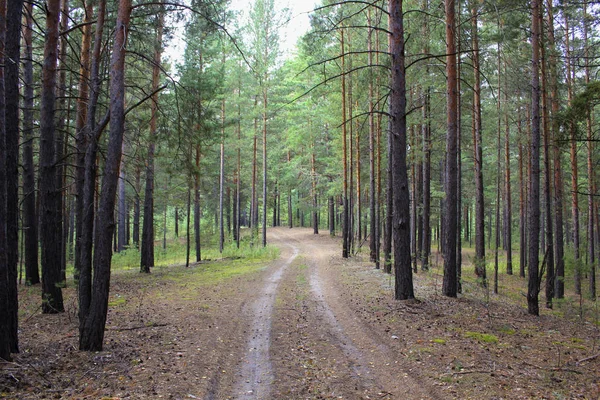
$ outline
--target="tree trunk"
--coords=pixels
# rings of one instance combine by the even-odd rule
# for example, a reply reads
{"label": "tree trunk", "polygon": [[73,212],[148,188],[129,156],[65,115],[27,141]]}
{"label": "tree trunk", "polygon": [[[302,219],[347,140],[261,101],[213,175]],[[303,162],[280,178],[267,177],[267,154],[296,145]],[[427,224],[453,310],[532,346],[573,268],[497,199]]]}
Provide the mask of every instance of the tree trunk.
{"label": "tree trunk", "polygon": [[[117,252],[121,252],[125,249],[126,241],[126,224],[127,220],[126,199],[126,193],[125,189],[126,179],[126,175],[124,162],[124,158],[122,158],[118,184],[118,227],[117,231],[118,235],[118,239]],[[124,153],[124,144],[122,150]]]}
{"label": "tree trunk", "polygon": [[444,265],[443,294],[449,297],[457,297],[457,274],[456,257],[457,213],[456,206],[458,194],[457,189],[457,121],[458,104],[457,79],[456,40],[455,5],[455,0],[445,0],[446,30],[446,47],[447,101],[447,131],[446,154],[446,171],[445,228]]}
{"label": "tree trunk", "polygon": [[[546,274],[545,294],[546,298],[546,308],[552,308],[552,302],[554,295],[554,281],[555,277],[554,268],[554,244],[553,221],[553,211],[551,185],[552,177],[551,157],[549,145],[551,132],[549,111],[548,104],[548,80],[547,69],[546,48],[543,39],[543,25],[542,12],[539,13],[541,32],[540,31],[541,80],[542,125],[543,135],[544,163],[544,189],[545,219],[546,247],[542,246],[547,254],[545,262]],[[539,8],[543,9],[543,0],[540,0]]]}
{"label": "tree trunk", "polygon": [[348,258],[350,251],[349,247],[350,245],[349,237],[350,233],[349,224],[350,220],[349,213],[348,188],[347,145],[346,106],[345,54],[344,31],[343,27],[340,31],[341,37],[341,69],[342,73],[341,78],[342,114],[342,127],[343,175],[343,184],[342,197],[343,205],[342,228],[343,247],[342,254],[342,258]]}
{"label": "tree trunk", "polygon": [[152,90],[154,94],[152,97],[151,110],[149,140],[147,158],[145,194],[144,201],[144,214],[142,230],[141,258],[140,263],[141,272],[150,273],[150,268],[154,266],[154,163],[154,157],[157,132],[158,104],[158,89],[160,76],[162,49],[162,43],[164,19],[164,11],[162,7],[158,16],[158,23],[154,48],[154,60],[152,74]]}
{"label": "tree trunk", "polygon": [[18,343],[18,308],[17,273],[19,240],[18,236],[19,228],[19,161],[18,157],[19,151],[19,103],[20,99],[19,88],[20,49],[21,35],[21,20],[23,5],[23,0],[12,0],[7,3],[6,13],[5,60],[11,60],[5,63],[5,143],[6,148],[5,159],[6,164],[1,168],[6,168],[6,235],[7,245],[6,250],[8,266],[8,282],[7,286],[8,294],[9,337],[11,351],[16,354],[19,350]]}
{"label": "tree trunk", "polygon": [[196,146],[195,153],[195,159],[196,167],[194,175],[194,228],[195,246],[196,262],[201,262],[201,229],[200,222],[201,218],[200,201],[200,176],[199,172],[200,160],[200,150],[199,146]]}
{"label": "tree trunk", "polygon": [[312,147],[311,164],[311,173],[312,195],[312,207],[313,209],[312,214],[312,218],[313,232],[316,236],[319,232],[318,208],[317,189],[317,185],[316,166],[315,144],[314,142]]}
{"label": "tree trunk", "polygon": [[430,215],[431,203],[431,193],[430,189],[431,171],[431,144],[429,116],[430,108],[430,89],[426,88],[423,111],[423,116],[424,122],[422,126],[423,165],[422,210],[423,225],[421,238],[422,242],[421,247],[422,248],[421,257],[422,264],[421,268],[425,271],[429,269],[429,261],[431,241]]}
{"label": "tree trunk", "polygon": [[[291,188],[288,188],[288,225],[291,230],[293,227],[293,212],[292,197],[292,193]],[[287,159],[288,165],[290,164],[291,160],[291,154],[289,149],[287,152]]]}
{"label": "tree trunk", "polygon": [[24,54],[23,89],[23,192],[24,196],[23,203],[23,225],[25,245],[24,254],[25,260],[26,282],[32,285],[40,283],[38,256],[38,228],[36,206],[35,169],[33,158],[34,103],[32,39],[33,26],[32,7],[31,3],[27,3],[25,13],[26,25],[24,29],[24,40],[25,50]]}
{"label": "tree trunk", "polygon": [[263,152],[262,156],[263,160],[263,199],[262,232],[262,246],[266,248],[267,241],[266,237],[267,227],[267,106],[268,108],[267,99],[267,89],[265,86],[263,89],[263,128],[262,132],[263,136]]}
{"label": "tree trunk", "polygon": [[224,142],[225,138],[225,99],[222,99],[221,106],[221,132],[220,155],[220,163],[219,186],[219,250],[222,255],[224,244],[225,236],[224,225],[224,186],[225,182],[224,178],[225,172],[224,168],[225,164],[224,156],[225,146]]}
{"label": "tree trunk", "polygon": [[[578,190],[578,176],[577,153],[576,127],[574,122],[569,123],[570,146],[571,177],[572,207],[571,205],[573,224],[573,234],[572,232],[574,250],[575,266],[574,277],[576,294],[581,294],[581,277],[580,254],[580,230],[579,213]],[[572,65],[571,56],[570,40],[569,36],[571,32],[569,28],[569,18],[565,14],[565,42],[567,57],[566,56],[567,76],[567,83],[568,105],[572,105],[573,97],[574,75],[575,77],[574,65]]]}
{"label": "tree trunk", "polygon": [[87,105],[85,126],[82,128],[87,146],[84,158],[84,174],[82,188],[82,212],[80,216],[81,230],[79,234],[79,241],[76,245],[79,268],[79,328],[81,337],[90,306],[92,293],[92,255],[94,224],[96,184],[96,157],[98,146],[98,141],[101,131],[96,132],[95,112],[98,100],[100,85],[99,73],[102,44],[102,37],[104,25],[106,1],[104,0],[99,3],[94,46],[92,59],[90,67],[90,97]]}
{"label": "tree trunk", "polygon": [[369,237],[370,261],[375,263],[375,268],[380,269],[379,256],[377,250],[378,230],[378,225],[376,215],[376,207],[379,199],[376,191],[375,148],[375,134],[374,96],[373,57],[373,53],[372,38],[374,31],[371,20],[371,10],[369,7],[368,12],[368,22],[369,28],[367,45],[368,49],[369,77],[368,91],[369,95],[369,201]]}
{"label": "tree trunk", "polygon": [[187,198],[187,210],[186,221],[187,219],[186,228],[186,263],[185,265],[188,269],[190,262],[190,256],[191,244],[190,240],[191,232],[191,190],[192,185],[188,183]]}
{"label": "tree trunk", "polygon": [[[58,208],[60,211],[60,222],[59,231],[56,233],[59,241],[61,262],[61,281],[66,284],[66,243],[64,237],[64,233],[67,228],[63,222],[65,214],[65,200],[66,196],[65,183],[66,174],[65,145],[67,136],[68,122],[66,87],[67,38],[66,34],[61,34],[59,42],[59,62],[58,71],[57,104],[58,114],[55,120],[56,128],[56,159],[57,163],[56,168],[56,185],[60,193],[58,197]],[[69,9],[68,0],[61,0],[61,7],[59,27],[59,32],[68,32],[68,13]]]}
{"label": "tree trunk", "polygon": [[[43,313],[55,313],[64,311],[62,292],[60,285],[61,271],[60,235],[56,235],[60,230],[62,216],[59,207],[60,190],[57,186],[57,181],[55,129],[55,108],[57,71],[59,28],[60,0],[48,0],[46,10],[46,33],[42,82],[40,125],[40,182],[41,234],[42,294],[43,301],[42,306]],[[10,263],[10,254],[7,254]]]}
{"label": "tree trunk", "polygon": [[126,33],[129,29],[129,23],[131,11],[131,0],[120,0],[119,5],[115,33],[115,37],[110,66],[111,73],[110,92],[110,110],[111,120],[108,147],[94,235],[94,287],[89,311],[80,333],[80,350],[101,351],[103,347],[104,334],[108,305],[111,259],[111,240],[114,229],[114,207],[120,166],[124,126],[124,77],[126,45]]}
{"label": "tree trunk", "polygon": [[395,298],[401,300],[414,298],[414,292],[411,265],[410,246],[410,225],[408,181],[406,161],[407,136],[406,121],[406,91],[404,45],[404,26],[402,6],[402,0],[391,0],[389,4],[390,22],[390,50],[392,55],[390,93],[389,101],[390,107],[390,130],[392,137],[392,154],[391,152],[393,171],[393,230],[394,252],[395,288]]}
{"label": "tree trunk", "polygon": [[476,275],[483,285],[486,285],[485,234],[484,218],[485,214],[484,195],[484,186],[482,168],[483,168],[482,137],[481,96],[481,88],[478,35],[478,3],[474,2],[471,7],[471,22],[472,48],[473,52],[472,57],[474,72],[473,105],[473,140],[474,162],[474,170],[476,191],[475,198],[475,269]]}
{"label": "tree trunk", "polygon": [[531,6],[532,10],[532,75],[531,80],[532,92],[531,115],[531,134],[530,153],[531,166],[529,180],[528,235],[529,239],[528,256],[528,290],[527,297],[529,314],[539,315],[538,295],[540,290],[539,271],[540,213],[540,168],[539,164],[540,158],[540,83],[539,75],[540,51],[540,39],[539,0],[532,0]]}
{"label": "tree trunk", "polygon": [[[595,226],[594,222],[597,217],[594,212],[595,178],[594,162],[593,158],[594,148],[593,128],[592,123],[592,112],[588,109],[586,117],[587,155],[588,189],[588,262],[589,297],[593,302],[596,298],[596,278],[595,255],[595,234],[600,234],[595,232]],[[586,85],[590,85],[590,62],[588,35],[588,24],[591,17],[588,14],[588,4],[586,0],[583,7],[584,19],[584,27],[585,79]]]}
{"label": "tree trunk", "polygon": [[[252,170],[251,200],[251,212],[250,225],[252,233],[252,241],[254,244],[254,238],[257,233],[258,225],[257,183],[257,162],[258,164],[257,158],[258,124],[258,120],[255,116],[254,121],[253,153]],[[258,98],[259,97],[255,96],[254,107],[256,110],[258,102]]]}
{"label": "tree trunk", "polygon": [[[6,136],[5,113],[6,106],[5,99],[5,68],[0,68],[0,358],[8,361],[12,361],[11,354],[11,344],[10,333],[12,329],[11,324],[11,307],[9,295],[9,267],[7,251],[7,210],[6,206],[7,186],[7,172],[6,165],[7,159]],[[0,59],[4,65],[5,55],[6,19],[2,17],[6,15],[6,0],[0,0],[0,34]]]}
{"label": "tree trunk", "polygon": [[136,165],[135,172],[135,197],[134,201],[133,222],[133,242],[137,249],[139,248],[140,234],[140,196],[139,194],[141,190],[141,169],[139,165]]}
{"label": "tree trunk", "polygon": [[392,238],[393,212],[393,198],[394,186],[393,178],[392,141],[391,122],[388,121],[387,150],[388,155],[387,176],[386,205],[386,214],[384,232],[384,269],[386,273],[392,273],[392,260],[391,255],[393,236]]}
{"label": "tree trunk", "polygon": [[505,137],[505,185],[506,201],[505,208],[507,225],[505,234],[506,238],[506,271],[508,275],[513,275],[512,254],[512,203],[511,180],[510,153],[510,132],[508,114],[508,82],[505,63],[504,68],[505,72],[504,81],[505,90],[504,97],[505,102],[504,113]]}
{"label": "tree trunk", "polygon": [[[559,126],[557,118],[553,118],[552,128],[553,152],[554,171],[553,175],[554,193],[554,211],[556,232],[555,237],[555,259],[556,267],[554,283],[554,294],[556,298],[560,299],[564,297],[564,247],[563,224],[563,187],[561,159],[561,151],[559,145],[555,143],[559,136]],[[553,117],[557,117],[559,110],[559,105],[557,75],[557,52],[554,34],[554,29],[553,8],[550,0],[548,0],[546,10],[548,21],[549,76],[551,111]]]}

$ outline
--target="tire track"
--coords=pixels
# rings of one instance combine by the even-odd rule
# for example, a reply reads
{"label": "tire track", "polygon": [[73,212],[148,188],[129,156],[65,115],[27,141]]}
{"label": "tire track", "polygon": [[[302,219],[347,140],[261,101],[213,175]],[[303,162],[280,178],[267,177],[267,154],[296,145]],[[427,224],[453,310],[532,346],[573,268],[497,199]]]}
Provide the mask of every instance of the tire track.
{"label": "tire track", "polygon": [[271,385],[273,381],[273,373],[269,353],[271,337],[271,323],[274,305],[278,286],[285,271],[299,254],[298,247],[288,244],[292,251],[291,255],[284,259],[268,277],[256,300],[243,309],[253,322],[251,327],[250,336],[246,348],[238,381],[234,393],[236,399],[268,399],[270,395]]}

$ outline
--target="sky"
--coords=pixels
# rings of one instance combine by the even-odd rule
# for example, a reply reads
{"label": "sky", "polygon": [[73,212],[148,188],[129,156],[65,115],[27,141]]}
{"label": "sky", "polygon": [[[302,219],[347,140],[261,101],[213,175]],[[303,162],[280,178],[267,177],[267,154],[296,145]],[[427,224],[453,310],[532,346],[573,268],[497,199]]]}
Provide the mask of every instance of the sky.
{"label": "sky", "polygon": [[[293,55],[296,43],[300,36],[307,32],[310,26],[308,13],[314,9],[317,0],[274,0],[277,9],[280,10],[287,7],[290,11],[290,19],[288,23],[282,27],[280,34],[281,40],[280,45],[280,49],[283,53],[284,57]],[[184,33],[184,28],[182,23],[177,30],[173,33],[173,38],[167,45],[165,51],[165,55],[173,65],[182,61],[184,46],[182,38]],[[254,0],[231,0],[231,9],[242,12],[241,18],[247,16],[249,10],[252,5]]]}

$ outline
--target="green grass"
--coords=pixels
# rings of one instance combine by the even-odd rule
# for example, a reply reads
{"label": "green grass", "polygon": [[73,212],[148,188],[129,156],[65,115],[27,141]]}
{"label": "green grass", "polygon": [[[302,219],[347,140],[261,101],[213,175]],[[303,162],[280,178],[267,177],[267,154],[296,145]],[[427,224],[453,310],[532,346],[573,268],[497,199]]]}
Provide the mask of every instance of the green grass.
{"label": "green grass", "polygon": [[474,339],[480,342],[485,343],[497,343],[499,342],[498,337],[492,334],[481,333],[477,332],[472,332],[468,331],[464,333],[464,337]]}

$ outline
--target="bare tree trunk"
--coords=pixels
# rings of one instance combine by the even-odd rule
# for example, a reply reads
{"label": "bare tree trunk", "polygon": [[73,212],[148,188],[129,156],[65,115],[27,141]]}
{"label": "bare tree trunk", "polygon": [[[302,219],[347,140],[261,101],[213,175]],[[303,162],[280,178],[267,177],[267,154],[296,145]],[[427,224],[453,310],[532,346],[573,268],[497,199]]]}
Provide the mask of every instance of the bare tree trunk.
{"label": "bare tree trunk", "polygon": [[391,91],[389,99],[390,109],[390,130],[392,137],[392,151],[391,155],[393,168],[393,229],[394,251],[395,288],[395,298],[401,300],[414,298],[414,292],[411,265],[410,248],[410,239],[409,188],[406,161],[407,136],[406,121],[406,92],[404,46],[404,26],[402,6],[402,0],[391,0],[389,4],[390,24],[390,50],[392,55],[391,74]]}
{"label": "bare tree trunk", "polygon": [[[253,153],[252,172],[251,204],[251,214],[250,223],[252,234],[252,243],[254,243],[254,238],[258,231],[258,202],[257,187],[258,151],[257,143],[258,141],[258,120],[255,116],[254,121]],[[255,96],[254,107],[256,110],[258,103],[258,96]]]}
{"label": "bare tree trunk", "polygon": [[150,268],[154,267],[154,238],[155,234],[154,229],[154,157],[157,132],[158,104],[158,92],[161,64],[164,17],[164,11],[161,5],[161,9],[158,16],[158,22],[154,47],[154,59],[152,77],[152,90],[156,93],[152,96],[149,140],[147,158],[145,194],[144,201],[144,215],[142,231],[141,257],[140,264],[141,272],[150,273]]}
{"label": "bare tree trunk", "polygon": [[[571,208],[572,212],[573,226],[573,240],[575,263],[574,279],[575,283],[575,294],[581,294],[581,277],[580,254],[580,230],[579,213],[578,190],[578,176],[577,151],[576,128],[574,122],[570,122],[569,127],[570,142],[571,180],[572,204]],[[565,14],[565,42],[567,57],[566,56],[567,76],[567,87],[568,101],[569,107],[572,103],[573,97],[574,67],[571,60],[570,36],[571,32],[569,28],[569,18]]]}
{"label": "bare tree trunk", "polygon": [[113,50],[111,57],[110,108],[111,123],[107,154],[94,236],[95,249],[94,254],[94,278],[91,304],[83,326],[80,331],[80,350],[101,351],[103,347],[104,332],[107,314],[110,278],[111,256],[111,240],[114,229],[114,208],[120,165],[122,145],[124,130],[124,75],[126,46],[126,31],[128,33],[131,10],[131,0],[121,0],[119,4]]}
{"label": "bare tree trunk", "polygon": [[388,158],[387,173],[386,208],[384,243],[384,269],[386,273],[392,273],[392,261],[391,254],[393,237],[392,236],[393,232],[392,228],[393,222],[393,194],[394,190],[393,173],[393,162],[392,158],[393,154],[392,145],[392,141],[391,122],[388,121],[389,128],[387,138],[387,148]]}
{"label": "bare tree trunk", "polygon": [[497,66],[498,72],[498,84],[497,107],[497,160],[496,201],[496,210],[495,233],[496,237],[494,255],[494,286],[493,290],[495,294],[498,294],[499,262],[500,232],[500,210],[501,206],[500,202],[501,196],[500,197],[502,179],[501,178],[501,99],[500,95],[501,91],[501,53],[502,49],[500,40],[498,42]]}
{"label": "bare tree trunk", "polygon": [[42,309],[44,313],[55,313],[64,311],[62,292],[60,285],[61,271],[61,260],[59,235],[62,218],[59,207],[60,189],[57,185],[55,126],[55,108],[59,29],[60,0],[51,0],[47,2],[46,35],[44,55],[44,65],[42,79],[41,111],[40,118],[40,184],[41,230],[42,292]]}
{"label": "bare tree trunk", "polygon": [[186,228],[186,268],[188,268],[190,263],[191,241],[190,242],[191,230],[191,189],[192,185],[188,183],[187,200],[187,210],[186,221],[187,219]]}
{"label": "bare tree trunk", "polygon": [[38,256],[38,224],[36,208],[35,168],[33,158],[33,145],[34,115],[33,110],[34,104],[32,38],[33,27],[32,4],[27,2],[25,14],[26,24],[24,28],[24,38],[25,50],[24,54],[23,91],[23,192],[24,196],[23,203],[23,224],[25,245],[24,254],[25,260],[26,282],[32,285],[40,283]]}
{"label": "bare tree trunk", "polygon": [[342,258],[349,258],[350,248],[350,241],[349,239],[350,231],[349,227],[350,219],[348,195],[348,179],[347,156],[348,151],[347,146],[346,105],[345,53],[344,30],[343,27],[340,31],[341,37],[341,66],[342,74],[341,79],[342,113],[342,134],[343,160],[343,189],[342,196],[343,206],[342,229],[343,245]]}
{"label": "bare tree trunk", "polygon": [[446,162],[446,183],[445,216],[444,277],[442,290],[444,295],[451,297],[457,297],[456,236],[457,212],[456,208],[457,198],[457,117],[458,107],[456,44],[455,0],[445,0],[446,30],[446,47],[447,101],[447,125]]}
{"label": "bare tree trunk", "polygon": [[376,206],[378,202],[378,197],[376,191],[375,150],[375,120],[374,109],[373,66],[373,53],[372,38],[374,31],[371,20],[371,10],[369,7],[368,12],[368,23],[369,27],[367,47],[368,47],[369,79],[368,91],[369,95],[369,190],[370,194],[369,215],[369,221],[370,225],[369,232],[370,238],[369,242],[370,252],[370,261],[375,263],[375,268],[380,269],[379,256],[377,251],[378,227],[376,216]]}
{"label": "bare tree trunk", "polygon": [[511,180],[510,153],[510,133],[508,115],[508,87],[506,69],[506,62],[504,68],[505,72],[504,81],[505,90],[504,97],[505,102],[504,113],[505,137],[505,182],[506,202],[505,207],[507,225],[506,232],[506,259],[507,257],[506,266],[506,271],[508,275],[513,275],[512,252],[512,203]]}
{"label": "bare tree trunk", "polygon": [[318,208],[317,187],[316,164],[315,145],[314,141],[312,146],[311,165],[311,169],[312,201],[312,218],[313,232],[316,236],[319,232]]}
{"label": "bare tree trunk", "polygon": [[195,159],[196,169],[194,175],[194,228],[195,246],[196,262],[201,262],[201,226],[200,191],[200,176],[199,172],[200,158],[200,150],[199,146],[196,146],[195,153]]}
{"label": "bare tree trunk", "polygon": [[101,133],[100,128],[96,128],[95,114],[99,95],[100,83],[99,73],[102,44],[102,37],[104,25],[106,1],[102,0],[99,4],[96,26],[95,40],[90,68],[90,97],[87,105],[85,125],[83,129],[83,134],[85,138],[86,148],[84,159],[84,175],[82,187],[83,191],[81,223],[78,246],[80,251],[75,253],[79,255],[79,282],[78,286],[79,298],[79,320],[80,338],[89,310],[92,293],[92,256],[94,223],[96,184],[96,157],[98,146],[98,139]]}
{"label": "bare tree trunk", "polygon": [[263,142],[263,150],[262,154],[263,162],[263,203],[262,228],[262,246],[266,248],[267,241],[266,237],[267,227],[267,112],[268,106],[267,89],[265,86],[263,89],[263,124],[262,128]]}
{"label": "bare tree trunk", "polygon": [[538,0],[532,0],[531,6],[532,10],[532,75],[531,79],[532,93],[531,118],[531,137],[530,150],[531,167],[529,181],[529,203],[528,212],[529,216],[528,233],[529,240],[528,263],[528,290],[527,297],[529,314],[539,315],[538,295],[540,290],[539,271],[540,213],[540,168],[539,164],[540,158],[540,82],[539,74],[540,58],[540,21],[539,17],[540,9]]}
{"label": "bare tree trunk", "polygon": [[[600,232],[595,233],[594,222],[597,217],[594,212],[595,208],[594,204],[595,186],[595,175],[593,155],[594,151],[593,141],[592,112],[588,109],[586,117],[586,126],[587,146],[588,150],[587,154],[588,190],[588,259],[589,270],[588,272],[589,288],[589,296],[593,302],[596,298],[596,277],[595,254],[595,235],[600,233]],[[588,86],[590,83],[590,73],[588,31],[588,26],[590,17],[588,13],[588,1],[584,0],[584,24],[585,68],[585,81]]]}
{"label": "bare tree trunk", "polygon": [[224,145],[225,135],[225,100],[223,97],[221,104],[221,132],[220,155],[220,164],[219,187],[219,234],[220,232],[219,241],[219,250],[222,254],[224,247],[225,234],[224,227],[224,188],[225,180],[224,182],[225,168],[224,153],[225,149]]}
{"label": "bare tree trunk", "polygon": [[138,165],[136,165],[135,170],[135,193],[133,217],[133,242],[137,249],[139,248],[140,234],[140,196],[139,194],[141,190],[141,167]]}
{"label": "bare tree trunk", "polygon": [[8,298],[9,336],[11,352],[15,353],[19,352],[18,339],[18,308],[17,271],[19,256],[18,252],[19,244],[18,234],[19,230],[19,129],[19,103],[20,99],[19,90],[20,47],[21,37],[21,20],[23,5],[23,0],[12,0],[7,3],[6,16],[6,37],[4,60],[5,72],[5,144],[6,148],[5,159],[5,165],[1,167],[6,169],[6,235],[7,245],[6,249],[8,268]]}
{"label": "bare tree trunk", "polygon": [[482,140],[481,94],[481,88],[478,35],[478,3],[474,2],[471,6],[471,20],[472,48],[473,52],[472,57],[474,72],[473,105],[473,139],[475,184],[476,188],[475,201],[475,265],[475,271],[478,278],[484,286],[486,285],[485,248],[485,230],[484,221],[485,215],[484,206],[484,186],[482,169],[483,165]]}
{"label": "bare tree trunk", "polygon": [[[118,239],[117,252],[121,252],[125,249],[126,241],[126,224],[127,220],[126,199],[126,193],[125,189],[126,179],[126,175],[124,162],[124,158],[122,158],[118,184],[118,230],[117,228]],[[122,151],[123,153],[125,149],[124,143]]]}
{"label": "bare tree trunk", "polygon": [[[9,290],[9,266],[7,252],[7,210],[6,206],[7,188],[7,174],[6,163],[7,159],[6,136],[5,113],[6,108],[5,97],[5,68],[0,68],[0,358],[8,361],[12,361],[11,354],[11,344],[10,333],[12,329],[11,324],[11,320]],[[0,60],[4,65],[5,55],[6,23],[6,19],[2,17],[6,16],[6,0],[0,0]]]}
{"label": "bare tree trunk", "polygon": [[550,0],[548,0],[546,10],[548,21],[548,30],[549,64],[550,94],[551,110],[553,118],[552,129],[554,172],[554,196],[553,200],[556,231],[555,240],[555,259],[556,267],[554,285],[554,295],[559,299],[564,298],[564,247],[563,224],[563,182],[562,178],[561,153],[560,148],[556,142],[559,134],[559,127],[557,117],[559,110],[559,105],[557,77],[557,52],[554,34],[554,27],[553,8]]}
{"label": "bare tree trunk", "polygon": [[[555,277],[554,268],[554,244],[553,221],[553,211],[551,187],[552,175],[551,157],[549,145],[551,132],[549,111],[548,104],[548,83],[546,50],[543,38],[543,22],[541,11],[539,15],[541,30],[540,34],[541,76],[542,74],[541,85],[542,119],[543,135],[544,163],[544,190],[546,247],[542,246],[547,254],[545,262],[546,274],[545,294],[546,298],[546,308],[552,308],[552,302],[554,295],[554,281]],[[543,9],[543,0],[540,0],[539,8]]]}

